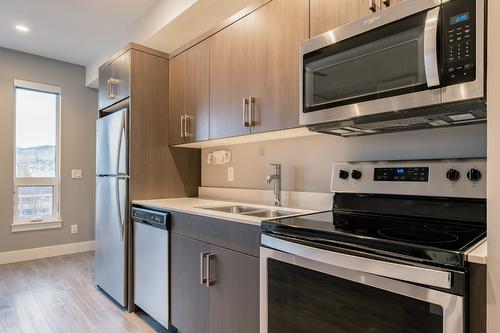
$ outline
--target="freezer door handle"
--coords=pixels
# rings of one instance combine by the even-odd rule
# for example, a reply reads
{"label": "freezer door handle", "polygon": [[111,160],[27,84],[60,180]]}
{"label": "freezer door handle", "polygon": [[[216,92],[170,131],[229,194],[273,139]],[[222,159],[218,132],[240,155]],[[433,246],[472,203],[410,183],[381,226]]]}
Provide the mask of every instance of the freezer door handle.
{"label": "freezer door handle", "polygon": [[[120,133],[119,137],[118,146],[117,147],[118,151],[116,155],[117,156],[116,167],[116,174],[118,175],[122,175],[127,173],[126,170],[124,171],[121,170],[121,159],[124,148],[124,145],[126,148],[126,142],[123,141],[127,139],[125,134],[127,126],[126,125],[127,121],[127,117],[125,111],[122,115],[120,129]],[[125,163],[127,163],[126,161],[125,159]]]}

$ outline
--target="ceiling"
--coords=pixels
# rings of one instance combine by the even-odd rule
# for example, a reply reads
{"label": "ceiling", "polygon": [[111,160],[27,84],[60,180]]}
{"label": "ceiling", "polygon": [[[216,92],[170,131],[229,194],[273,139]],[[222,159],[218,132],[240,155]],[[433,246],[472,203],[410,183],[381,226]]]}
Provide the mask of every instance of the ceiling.
{"label": "ceiling", "polygon": [[[0,46],[81,65],[87,65],[111,43],[122,36],[124,32],[130,30],[133,25],[157,0],[38,0],[0,0]],[[30,31],[26,33],[19,32],[14,27],[20,24],[29,27]]]}

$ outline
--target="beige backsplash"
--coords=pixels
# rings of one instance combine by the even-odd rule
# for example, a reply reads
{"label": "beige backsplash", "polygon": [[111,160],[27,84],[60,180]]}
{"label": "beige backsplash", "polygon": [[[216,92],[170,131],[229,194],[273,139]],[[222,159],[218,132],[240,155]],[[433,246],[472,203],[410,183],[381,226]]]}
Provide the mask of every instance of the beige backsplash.
{"label": "beige backsplash", "polygon": [[[218,149],[212,148],[202,149],[202,186],[259,189],[272,189],[272,185],[265,183],[265,177],[271,173],[270,163],[282,163],[282,184],[283,190],[312,192],[330,192],[331,163],[341,161],[380,160],[449,158],[472,157],[486,157],[486,128],[484,124],[461,127],[397,133],[351,138],[340,138],[335,136],[325,135],[243,144],[225,147],[232,152],[232,160],[229,164],[221,165],[207,165],[206,160],[208,153]],[[230,166],[234,167],[234,182],[227,182],[227,169]]]}

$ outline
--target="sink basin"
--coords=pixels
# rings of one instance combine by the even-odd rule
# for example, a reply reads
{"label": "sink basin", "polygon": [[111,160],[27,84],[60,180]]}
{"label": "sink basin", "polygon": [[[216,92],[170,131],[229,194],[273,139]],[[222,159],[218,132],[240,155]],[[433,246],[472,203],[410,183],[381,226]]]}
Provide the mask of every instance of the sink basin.
{"label": "sink basin", "polygon": [[243,206],[220,206],[218,207],[203,207],[203,209],[211,210],[228,213],[237,214],[245,214],[259,211],[260,209],[259,208]]}
{"label": "sink basin", "polygon": [[238,205],[232,205],[230,206],[203,207],[199,207],[199,208],[221,212],[249,216],[260,218],[268,219],[273,218],[278,218],[298,214],[297,212],[288,211],[284,210],[270,210],[263,208],[253,207]]}
{"label": "sink basin", "polygon": [[280,210],[263,210],[259,211],[246,213],[244,215],[256,217],[267,218],[275,218],[298,214],[297,212],[286,211]]}

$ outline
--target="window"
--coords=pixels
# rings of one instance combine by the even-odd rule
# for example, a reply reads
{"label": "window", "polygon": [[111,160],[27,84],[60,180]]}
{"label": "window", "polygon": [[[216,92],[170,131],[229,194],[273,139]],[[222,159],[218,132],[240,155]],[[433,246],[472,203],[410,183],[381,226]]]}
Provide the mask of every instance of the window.
{"label": "window", "polygon": [[59,198],[60,180],[59,176],[60,116],[60,88],[53,86],[18,80],[14,81],[15,130],[15,138],[14,165],[15,169],[14,186],[14,222],[12,226],[12,231],[18,231],[61,227],[59,208]]}

